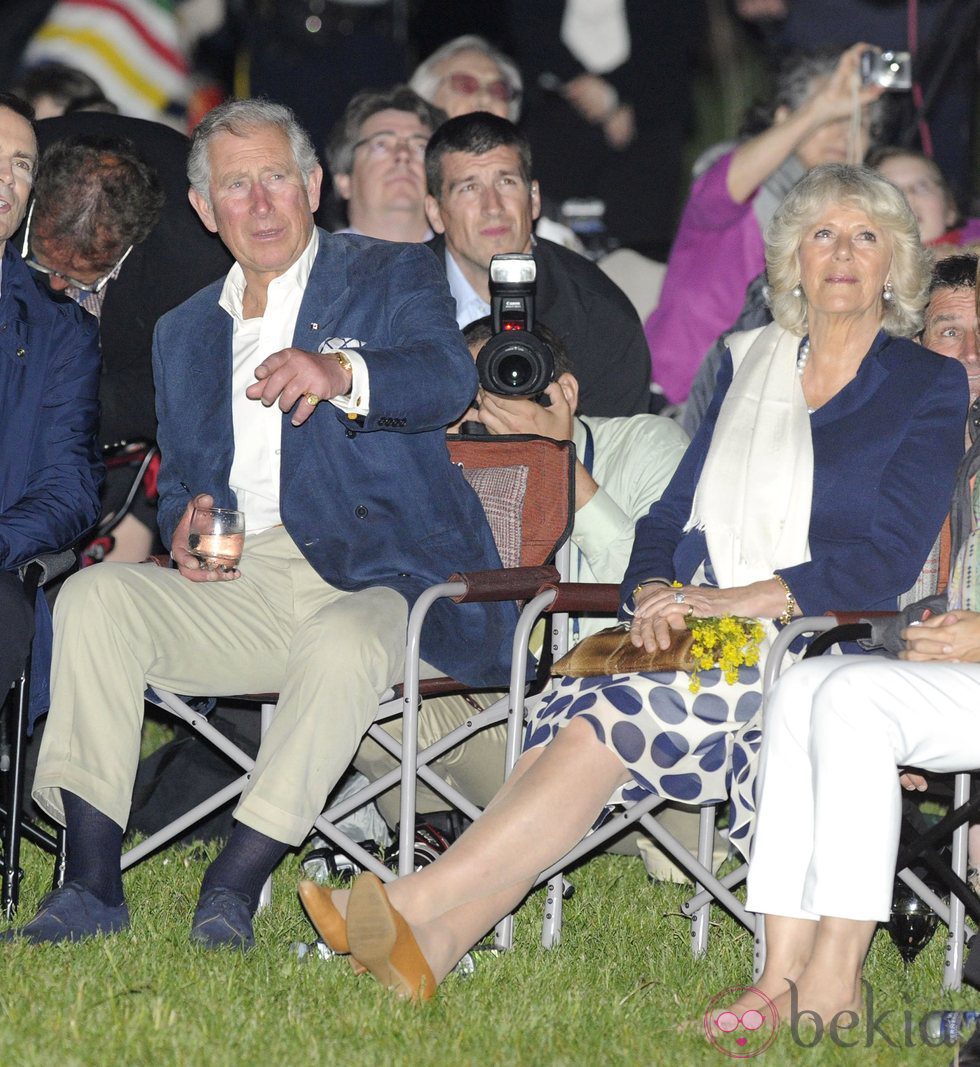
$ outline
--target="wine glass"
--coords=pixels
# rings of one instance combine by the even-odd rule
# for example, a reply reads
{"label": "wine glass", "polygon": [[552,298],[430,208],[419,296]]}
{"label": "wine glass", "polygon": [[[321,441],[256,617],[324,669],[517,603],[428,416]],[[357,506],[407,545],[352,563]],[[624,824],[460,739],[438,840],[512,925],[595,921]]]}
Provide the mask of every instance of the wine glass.
{"label": "wine glass", "polygon": [[212,507],[194,507],[191,515],[188,539],[188,549],[200,562],[203,569],[231,572],[237,567],[242,554],[245,530],[245,516],[240,510]]}

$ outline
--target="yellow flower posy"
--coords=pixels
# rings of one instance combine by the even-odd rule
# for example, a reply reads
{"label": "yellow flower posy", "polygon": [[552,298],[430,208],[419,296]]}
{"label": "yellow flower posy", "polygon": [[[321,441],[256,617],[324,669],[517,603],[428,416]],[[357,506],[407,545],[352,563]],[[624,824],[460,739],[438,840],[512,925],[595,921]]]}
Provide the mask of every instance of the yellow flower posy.
{"label": "yellow flower posy", "polygon": [[757,619],[726,615],[721,617],[689,618],[686,625],[695,637],[691,652],[694,663],[689,688],[692,693],[697,693],[701,687],[699,672],[716,666],[720,667],[728,684],[734,684],[738,678],[738,671],[741,666],[757,666],[764,629]]}

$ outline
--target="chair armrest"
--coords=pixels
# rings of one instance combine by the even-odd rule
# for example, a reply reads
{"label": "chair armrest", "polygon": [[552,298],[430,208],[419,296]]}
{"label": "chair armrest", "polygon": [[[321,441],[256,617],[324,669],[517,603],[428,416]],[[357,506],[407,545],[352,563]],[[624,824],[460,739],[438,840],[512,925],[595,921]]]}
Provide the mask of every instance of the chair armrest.
{"label": "chair armrest", "polygon": [[544,585],[537,591],[542,592],[549,587],[557,589],[557,595],[549,610],[558,613],[592,613],[616,615],[621,607],[619,586],[612,584],[586,583],[560,583],[554,586]]}
{"label": "chair armrest", "polygon": [[455,603],[490,602],[512,600],[528,600],[537,594],[543,587],[558,585],[560,572],[553,566],[536,567],[502,568],[454,574],[448,580],[452,583],[460,582],[466,586],[464,593],[451,597]]}
{"label": "chair armrest", "polygon": [[60,552],[44,553],[22,565],[18,569],[21,580],[25,581],[31,568],[37,568],[37,587],[43,586],[71,569],[77,563],[77,557],[74,551],[69,549]]}
{"label": "chair armrest", "polygon": [[897,616],[898,612],[878,611],[827,611],[825,615],[835,618],[840,626],[859,624],[863,622],[869,622],[888,619]]}

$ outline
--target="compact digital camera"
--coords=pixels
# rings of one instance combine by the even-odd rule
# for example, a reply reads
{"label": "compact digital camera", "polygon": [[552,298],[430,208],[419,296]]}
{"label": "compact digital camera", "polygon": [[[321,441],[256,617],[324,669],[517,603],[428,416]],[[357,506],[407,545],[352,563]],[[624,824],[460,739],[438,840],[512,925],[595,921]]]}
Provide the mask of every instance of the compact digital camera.
{"label": "compact digital camera", "polygon": [[877,84],[890,91],[902,91],[912,89],[912,77],[911,56],[909,52],[899,51],[889,51],[879,52],[869,49],[862,53],[860,59],[860,72],[862,83],[866,85]]}

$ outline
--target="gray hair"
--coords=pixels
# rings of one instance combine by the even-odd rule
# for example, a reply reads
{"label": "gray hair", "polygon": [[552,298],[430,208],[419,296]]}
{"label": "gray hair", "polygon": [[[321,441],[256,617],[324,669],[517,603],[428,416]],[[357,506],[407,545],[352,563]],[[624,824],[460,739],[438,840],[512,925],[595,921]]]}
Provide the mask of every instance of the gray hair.
{"label": "gray hair", "polygon": [[302,175],[304,182],[308,180],[318,164],[316,153],[308,134],[298,121],[293,111],[286,106],[261,98],[228,101],[209,111],[194,131],[188,157],[187,172],[190,185],[210,205],[211,164],[208,150],[211,141],[218,133],[228,133],[238,136],[244,136],[266,126],[272,126],[280,130],[288,140],[295,161]]}
{"label": "gray hair", "polygon": [[516,123],[520,116],[523,81],[519,68],[515,62],[481,36],[468,34],[456,38],[443,45],[417,66],[408,83],[409,87],[430,103],[434,103],[434,98],[442,78],[436,71],[443,62],[462,52],[475,51],[483,54],[498,66],[504,79],[512,89],[513,97],[509,105],[509,119]]}
{"label": "gray hair", "polygon": [[[781,62],[776,76],[773,95],[767,102],[751,107],[739,135],[745,139],[756,135],[773,126],[776,111],[783,106],[793,113],[813,94],[817,82],[830,77],[838,65],[844,50],[839,48],[822,48],[809,52],[794,51],[788,54]],[[883,97],[866,106],[869,122],[869,140],[873,145],[880,138],[889,106]]]}
{"label": "gray hair", "polygon": [[867,168],[842,164],[824,164],[810,170],[786,196],[766,229],[766,263],[769,282],[769,301],[775,320],[784,328],[800,336],[806,332],[807,298],[800,288],[799,249],[805,232],[828,205],[843,203],[861,210],[888,235],[892,243],[892,259],[889,275],[894,299],[882,303],[882,327],[895,336],[912,337],[921,329],[930,273],[930,257],[921,245],[916,221],[903,194],[879,174]]}
{"label": "gray hair", "polygon": [[364,90],[356,94],[348,104],[342,116],[335,125],[328,140],[326,153],[331,175],[350,174],[353,166],[354,146],[360,138],[360,131],[366,121],[375,114],[387,110],[401,111],[415,115],[432,133],[447,119],[445,112],[433,105],[407,86],[401,85],[385,91]]}

